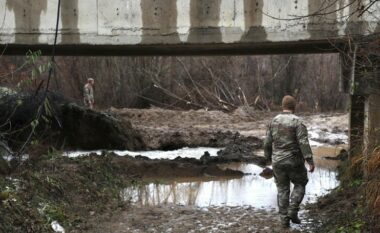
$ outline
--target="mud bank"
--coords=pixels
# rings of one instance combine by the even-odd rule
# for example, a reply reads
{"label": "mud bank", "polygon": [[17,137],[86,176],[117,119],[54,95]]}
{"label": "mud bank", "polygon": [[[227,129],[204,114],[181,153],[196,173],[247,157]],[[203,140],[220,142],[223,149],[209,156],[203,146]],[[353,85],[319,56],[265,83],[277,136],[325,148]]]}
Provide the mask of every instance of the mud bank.
{"label": "mud bank", "polygon": [[312,219],[317,219],[324,224],[319,224],[315,229],[316,232],[362,232],[375,233],[380,232],[380,203],[377,201],[380,200],[380,171],[379,154],[373,154],[372,161],[377,160],[376,165],[368,177],[363,176],[360,170],[364,165],[355,161],[359,158],[355,158],[351,161],[346,161],[339,166],[339,178],[341,182],[340,186],[325,196],[319,198],[317,202],[306,207],[308,209],[309,215]]}
{"label": "mud bank", "polygon": [[[127,119],[132,122],[133,127],[139,131],[148,149],[174,150],[184,147],[224,147],[237,141],[243,141],[255,143],[264,139],[267,126],[271,119],[279,113],[271,112],[249,111],[243,108],[239,108],[232,113],[226,113],[219,111],[193,110],[187,111],[179,111],[156,108],[148,109],[118,109],[112,108],[108,111],[123,119]],[[347,144],[348,120],[347,114],[341,114],[333,113],[331,114],[300,114],[309,131],[309,135],[312,145],[319,146],[328,145]]]}
{"label": "mud bank", "polygon": [[150,159],[144,156],[137,156],[133,157],[127,156],[122,157],[115,155],[111,155],[113,159],[112,163],[116,166],[120,167],[120,169],[124,169],[135,176],[143,179],[147,179],[151,180],[158,179],[188,177],[202,177],[200,176],[215,177],[221,176],[226,177],[241,177],[245,174],[239,170],[226,169],[222,169],[214,162],[204,162],[201,160],[190,158],[181,158],[179,157],[173,160],[159,159]]}
{"label": "mud bank", "polygon": [[0,130],[2,134],[2,140],[6,140],[14,151],[23,147],[24,142],[29,138],[34,141],[58,148],[93,149],[123,149],[140,150],[145,148],[145,147],[138,132],[132,128],[130,122],[126,119],[118,119],[110,115],[90,110],[86,108],[70,103],[70,101],[61,95],[53,92],[41,93],[13,93],[0,96],[0,107],[2,110],[0,113]]}
{"label": "mud bank", "polygon": [[113,166],[109,157],[100,156],[84,158],[74,160],[60,156],[60,154],[50,154],[42,156],[40,161],[26,161],[15,171],[7,177],[0,176],[0,190],[1,194],[0,209],[0,232],[12,232],[16,233],[33,232],[43,233],[52,231],[51,223],[56,221],[61,225],[69,232],[73,229],[79,229],[79,233],[84,229],[88,228],[87,217],[95,213],[99,214],[107,212],[111,209],[116,210],[125,204],[119,196],[119,187],[131,185],[134,181],[133,175]]}
{"label": "mud bank", "polygon": [[[186,147],[223,147],[237,140],[252,140],[252,142],[257,142],[257,135],[243,135],[240,130],[246,125],[256,121],[265,117],[266,113],[261,113],[256,117],[252,117],[243,113],[239,113],[229,114],[218,111],[195,110],[185,111],[164,110],[159,108],[147,109],[119,109],[111,108],[109,111],[124,119],[129,119],[134,127],[141,133],[144,141],[149,149],[171,150]],[[250,138],[245,138],[248,136],[253,136]]]}
{"label": "mud bank", "polygon": [[[86,218],[111,213],[128,204],[120,194],[122,187],[137,185],[141,182],[154,181],[158,182],[163,179],[186,177],[207,177],[211,179],[215,177],[225,177],[238,178],[243,176],[244,172],[227,169],[221,169],[215,164],[205,164],[196,159],[178,158],[174,160],[154,160],[141,156],[132,157],[128,156],[121,157],[111,153],[100,155],[93,154],[73,159],[56,154],[45,155],[38,161],[27,161],[19,167],[18,172],[13,172],[9,177],[0,177],[1,198],[0,211],[0,232],[51,232],[50,222],[57,221],[69,232],[81,232],[90,226]],[[29,221],[24,221],[25,217]]]}

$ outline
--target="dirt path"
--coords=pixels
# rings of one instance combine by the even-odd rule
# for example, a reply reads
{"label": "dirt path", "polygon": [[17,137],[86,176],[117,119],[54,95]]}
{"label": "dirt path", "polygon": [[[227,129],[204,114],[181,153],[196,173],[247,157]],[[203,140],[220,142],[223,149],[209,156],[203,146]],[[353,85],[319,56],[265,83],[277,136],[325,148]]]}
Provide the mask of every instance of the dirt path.
{"label": "dirt path", "polygon": [[[116,233],[171,232],[175,233],[202,232],[208,233],[217,232],[254,232],[267,233],[299,232],[309,232],[307,224],[303,224],[303,230],[296,225],[292,224],[291,228],[287,230],[282,228],[275,210],[269,210],[255,209],[249,206],[237,207],[218,207],[198,208],[190,206],[168,205],[163,206],[147,207],[141,207],[133,206],[120,214],[110,219],[106,225],[99,225],[97,229],[88,231],[96,233]],[[303,219],[304,223],[308,220]]]}

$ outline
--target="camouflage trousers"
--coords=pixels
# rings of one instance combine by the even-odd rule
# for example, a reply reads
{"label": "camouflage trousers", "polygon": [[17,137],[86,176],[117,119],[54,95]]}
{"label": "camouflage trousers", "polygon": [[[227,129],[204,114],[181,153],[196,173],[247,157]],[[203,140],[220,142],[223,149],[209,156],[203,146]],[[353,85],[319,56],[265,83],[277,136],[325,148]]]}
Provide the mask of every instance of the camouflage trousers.
{"label": "camouflage trousers", "polygon": [[[279,212],[282,218],[293,215],[298,213],[299,209],[299,206],[303,199],[305,192],[305,187],[308,181],[307,172],[303,159],[299,157],[293,156],[293,157],[285,159],[273,164],[273,168],[275,180],[278,191],[277,199],[278,201]],[[294,183],[294,187],[292,192],[290,195],[290,183]]]}

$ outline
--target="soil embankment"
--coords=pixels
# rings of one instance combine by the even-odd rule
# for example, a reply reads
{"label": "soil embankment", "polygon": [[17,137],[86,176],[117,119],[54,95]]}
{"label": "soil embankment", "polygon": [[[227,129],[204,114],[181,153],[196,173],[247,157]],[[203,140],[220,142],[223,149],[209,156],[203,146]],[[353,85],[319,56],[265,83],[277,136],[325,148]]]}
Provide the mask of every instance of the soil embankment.
{"label": "soil embankment", "polygon": [[134,128],[138,130],[142,136],[147,148],[152,149],[170,150],[185,147],[198,147],[202,146],[209,147],[223,147],[236,141],[246,140],[246,142],[250,141],[254,143],[258,142],[257,138],[265,132],[266,125],[267,121],[261,121],[269,118],[275,114],[263,112],[252,114],[251,115],[241,109],[236,110],[234,113],[230,114],[219,111],[196,110],[182,111],[169,110],[157,108],[147,109],[119,109],[111,108],[109,111],[121,118],[130,120]]}
{"label": "soil embankment", "polygon": [[2,135],[8,142],[12,149],[17,150],[31,137],[33,141],[42,143],[59,148],[92,149],[120,149],[141,150],[145,148],[140,135],[131,125],[127,119],[118,119],[110,115],[90,110],[80,106],[71,103],[60,94],[50,93],[14,93],[3,95],[0,98],[0,129]]}

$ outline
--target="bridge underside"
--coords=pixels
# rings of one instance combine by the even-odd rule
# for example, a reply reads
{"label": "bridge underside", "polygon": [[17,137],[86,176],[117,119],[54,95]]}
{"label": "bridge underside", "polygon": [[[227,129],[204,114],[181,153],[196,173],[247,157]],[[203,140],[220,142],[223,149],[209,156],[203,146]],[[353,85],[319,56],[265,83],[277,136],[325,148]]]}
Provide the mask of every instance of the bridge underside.
{"label": "bridge underside", "polygon": [[260,54],[303,53],[313,53],[336,52],[336,42],[355,35],[370,35],[380,31],[380,24],[377,16],[380,15],[380,2],[373,5],[372,14],[362,14],[358,10],[371,0],[365,0],[345,5],[344,1],[308,0],[206,0],[91,0],[86,1],[72,0],[62,1],[58,9],[58,0],[0,0],[0,48],[7,54],[23,55],[29,50],[41,50],[46,56],[50,53],[56,29],[56,19],[59,18],[58,25],[57,55],[179,55]]}
{"label": "bridge underside", "polygon": [[[280,43],[276,42],[254,43],[245,43],[227,44],[223,43],[205,44],[189,44],[183,45],[179,44],[171,45],[95,45],[88,44],[72,45],[56,45],[56,54],[64,56],[148,56],[175,55],[179,56],[186,55],[254,55],[277,54],[292,54],[315,53],[334,53],[339,51],[342,41],[329,42],[323,41],[308,41],[306,42],[286,42]],[[0,45],[0,50],[5,55],[24,55],[30,50],[35,51],[40,49],[43,55],[50,55],[52,51],[52,45],[40,44],[27,45],[23,44],[7,44],[5,45]]]}

